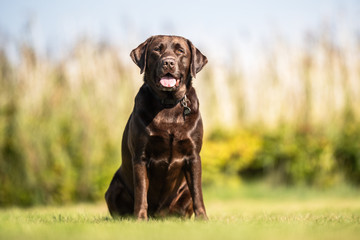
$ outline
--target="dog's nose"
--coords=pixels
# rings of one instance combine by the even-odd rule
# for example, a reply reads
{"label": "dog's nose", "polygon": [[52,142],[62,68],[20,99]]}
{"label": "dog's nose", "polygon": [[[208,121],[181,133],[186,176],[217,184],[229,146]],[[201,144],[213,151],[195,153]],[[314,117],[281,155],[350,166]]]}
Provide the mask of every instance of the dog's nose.
{"label": "dog's nose", "polygon": [[168,58],[170,57],[163,59],[162,61],[162,65],[164,69],[170,68],[170,69],[174,68],[175,64],[175,59],[173,58]]}

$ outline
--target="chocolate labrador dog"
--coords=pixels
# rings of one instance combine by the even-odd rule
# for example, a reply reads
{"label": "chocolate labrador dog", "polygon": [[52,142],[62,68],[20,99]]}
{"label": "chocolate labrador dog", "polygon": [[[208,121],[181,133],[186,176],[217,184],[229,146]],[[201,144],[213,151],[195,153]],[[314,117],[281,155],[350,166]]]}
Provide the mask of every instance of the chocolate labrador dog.
{"label": "chocolate labrador dog", "polygon": [[201,162],[199,154],[202,146],[203,126],[199,110],[199,102],[195,90],[192,86],[192,80],[207,62],[207,58],[187,39],[177,36],[161,36],[150,37],[130,53],[132,59],[140,69],[140,74],[144,72],[144,82],[135,99],[135,106],[125,128],[122,141],[122,164],[115,174],[105,195],[108,208],[112,216],[124,216],[134,214],[137,219],[148,219],[148,216],[167,216],[172,215],[186,217],[191,217],[194,211],[196,219],[207,219],[206,211],[204,206],[201,183]]}

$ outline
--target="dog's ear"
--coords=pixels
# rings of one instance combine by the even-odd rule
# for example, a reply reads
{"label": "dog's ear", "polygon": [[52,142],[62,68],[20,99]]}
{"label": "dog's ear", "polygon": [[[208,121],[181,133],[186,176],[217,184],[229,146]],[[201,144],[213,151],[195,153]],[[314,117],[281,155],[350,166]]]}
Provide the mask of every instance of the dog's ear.
{"label": "dog's ear", "polygon": [[136,48],[131,51],[130,56],[133,61],[140,69],[140,73],[141,75],[144,71],[146,67],[147,53],[147,49],[153,38],[154,37],[151,37],[146,40],[146,41],[142,43]]}
{"label": "dog's ear", "polygon": [[208,61],[206,57],[190,42],[192,41],[187,40],[188,42],[188,44],[191,50],[191,60],[190,69],[190,73],[193,78],[196,78],[196,74],[201,71],[202,68],[206,65]]}

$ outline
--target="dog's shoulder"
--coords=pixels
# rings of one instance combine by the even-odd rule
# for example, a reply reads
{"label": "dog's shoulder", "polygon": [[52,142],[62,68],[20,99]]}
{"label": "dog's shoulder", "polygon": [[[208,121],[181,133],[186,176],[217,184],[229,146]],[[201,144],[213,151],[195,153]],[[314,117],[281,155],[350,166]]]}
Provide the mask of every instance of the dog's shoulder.
{"label": "dog's shoulder", "polygon": [[188,98],[190,107],[191,107],[191,110],[195,113],[199,112],[199,100],[196,93],[195,89],[192,87],[190,87],[187,92],[186,97]]}
{"label": "dog's shoulder", "polygon": [[153,97],[151,91],[149,87],[145,82],[140,88],[135,98],[135,107],[141,107],[139,106],[145,107],[152,104],[153,101],[152,100]]}

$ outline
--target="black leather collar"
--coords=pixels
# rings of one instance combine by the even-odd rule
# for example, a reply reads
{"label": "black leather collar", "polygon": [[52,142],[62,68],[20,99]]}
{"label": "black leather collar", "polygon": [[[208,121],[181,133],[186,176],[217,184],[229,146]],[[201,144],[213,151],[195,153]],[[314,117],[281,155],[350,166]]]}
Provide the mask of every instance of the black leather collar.
{"label": "black leather collar", "polygon": [[173,107],[182,101],[186,98],[186,95],[184,95],[181,99],[165,98],[163,99],[158,96],[149,85],[148,87],[151,93],[165,108],[169,108]]}
{"label": "black leather collar", "polygon": [[152,95],[159,101],[164,108],[171,108],[175,106],[179,103],[181,103],[182,107],[184,108],[183,113],[184,121],[186,117],[187,116],[191,114],[191,110],[190,107],[188,107],[187,103],[189,102],[190,104],[190,100],[187,98],[186,93],[181,99],[177,99],[167,98],[163,99],[159,98],[156,94],[151,88],[152,87],[148,86]]}
{"label": "black leather collar", "polygon": [[166,99],[158,99],[164,107],[172,107],[176,105],[184,99],[186,95],[183,98],[179,99],[170,99],[164,98]]}

